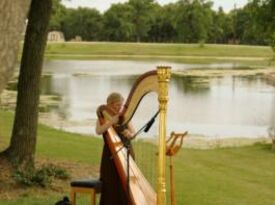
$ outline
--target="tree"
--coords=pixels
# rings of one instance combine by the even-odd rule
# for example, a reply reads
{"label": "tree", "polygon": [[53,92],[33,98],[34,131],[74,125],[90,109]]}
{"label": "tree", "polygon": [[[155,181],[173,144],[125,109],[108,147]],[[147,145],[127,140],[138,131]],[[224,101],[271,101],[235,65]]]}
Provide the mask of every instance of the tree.
{"label": "tree", "polygon": [[67,11],[63,21],[62,24],[61,29],[64,33],[66,39],[69,40],[73,38],[75,38],[75,36],[81,36],[83,40],[89,41],[94,40],[99,40],[100,38],[99,32],[100,33],[101,32],[102,22],[102,17],[99,12],[95,9],[85,8],[80,8],[76,9],[71,9]]}
{"label": "tree", "polygon": [[52,0],[32,0],[30,10],[28,17],[28,22],[24,45],[20,69],[18,84],[17,106],[16,107],[15,117],[10,145],[3,153],[12,161],[16,163],[21,167],[33,167],[36,145],[37,126],[38,116],[39,88],[40,90],[40,79],[42,68],[44,51],[47,38],[47,32],[52,6]]}
{"label": "tree", "polygon": [[150,28],[150,24],[149,23],[152,17],[151,16],[152,10],[154,7],[154,0],[129,0],[129,5],[130,5],[132,9],[131,16],[131,20],[134,26],[134,30],[136,41],[139,42],[148,35],[147,34],[147,33]]}
{"label": "tree", "polygon": [[1,50],[0,57],[0,95],[8,81],[13,74],[19,48],[19,43],[22,37],[23,31],[24,33],[25,22],[27,14],[31,0],[1,0],[0,5],[0,52]]}
{"label": "tree", "polygon": [[262,33],[261,37],[262,36],[264,36],[265,41],[266,44],[270,45],[271,48],[273,52],[273,56],[275,56],[275,15],[274,17],[275,9],[275,1],[273,0],[253,0],[251,4],[253,5],[256,11],[255,20],[258,23],[257,26],[258,29],[261,29]]}
{"label": "tree", "polygon": [[113,4],[109,10],[104,13],[103,20],[103,26],[102,35],[105,40],[116,41],[133,41],[134,37],[134,26],[130,18],[131,18],[131,7],[127,4]]}
{"label": "tree", "polygon": [[50,31],[55,30],[61,31],[65,16],[66,16],[66,11],[67,11],[64,5],[61,4],[61,0],[53,0],[52,12],[50,21],[49,25],[49,29]]}
{"label": "tree", "polygon": [[176,27],[178,35],[178,40],[183,42],[192,43],[202,41],[206,41],[208,38],[209,30],[210,26],[212,23],[212,13],[211,9],[212,5],[212,2],[206,2],[206,3],[202,0],[195,0],[193,1],[185,0],[184,0],[177,2],[178,6],[176,22]]}
{"label": "tree", "polygon": [[212,24],[209,30],[209,42],[214,43],[227,43],[226,40],[226,31],[228,31],[228,29],[226,28],[230,27],[229,25],[230,21],[227,21],[228,19],[222,8],[220,7],[218,11],[216,12],[213,11],[213,19],[215,19]]}
{"label": "tree", "polygon": [[171,3],[162,7],[158,5],[154,7],[153,18],[152,16],[153,21],[150,28],[148,32],[148,41],[159,42],[171,42],[175,41],[177,33],[176,30],[176,25],[174,19],[175,19],[176,5]]}

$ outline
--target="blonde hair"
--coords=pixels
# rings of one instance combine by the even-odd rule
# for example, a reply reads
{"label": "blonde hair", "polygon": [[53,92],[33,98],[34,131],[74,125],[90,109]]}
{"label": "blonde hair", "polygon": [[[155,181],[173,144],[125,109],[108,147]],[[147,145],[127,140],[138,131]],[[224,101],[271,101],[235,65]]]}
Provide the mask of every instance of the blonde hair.
{"label": "blonde hair", "polygon": [[107,104],[110,104],[116,102],[123,102],[124,100],[124,99],[120,93],[114,92],[110,94],[107,98]]}

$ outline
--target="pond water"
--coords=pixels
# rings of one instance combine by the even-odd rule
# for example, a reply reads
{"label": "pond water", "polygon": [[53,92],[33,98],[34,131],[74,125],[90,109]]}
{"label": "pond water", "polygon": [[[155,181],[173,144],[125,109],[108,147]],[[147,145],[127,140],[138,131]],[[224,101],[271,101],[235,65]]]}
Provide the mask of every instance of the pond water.
{"label": "pond water", "polygon": [[[247,77],[221,77],[217,78],[197,77],[173,77],[170,84],[169,95],[167,130],[168,135],[171,131],[182,132],[188,130],[190,134],[196,134],[214,138],[233,137],[247,137],[251,138],[262,137],[267,137],[268,133],[268,128],[275,124],[275,88],[269,85],[259,76],[251,76]],[[94,134],[94,125],[96,118],[96,110],[99,105],[105,103],[106,96],[113,91],[121,92],[126,98],[137,76],[145,72],[156,68],[157,65],[167,65],[171,66],[173,70],[180,70],[196,68],[200,65],[195,65],[157,61],[114,61],[110,60],[74,61],[51,60],[44,63],[44,72],[53,74],[43,78],[42,94],[58,94],[61,98],[59,106],[50,110],[53,115],[57,115],[66,121],[74,122],[66,129],[72,131],[87,134]],[[137,130],[141,127],[154,115],[158,108],[157,96],[153,92],[143,99],[133,119],[133,123]],[[158,128],[158,123],[155,123],[148,134],[142,134],[144,137],[149,136],[156,135]],[[221,68],[226,68],[234,66],[229,64],[213,64],[206,67]],[[62,125],[57,124],[54,126],[62,128]]]}

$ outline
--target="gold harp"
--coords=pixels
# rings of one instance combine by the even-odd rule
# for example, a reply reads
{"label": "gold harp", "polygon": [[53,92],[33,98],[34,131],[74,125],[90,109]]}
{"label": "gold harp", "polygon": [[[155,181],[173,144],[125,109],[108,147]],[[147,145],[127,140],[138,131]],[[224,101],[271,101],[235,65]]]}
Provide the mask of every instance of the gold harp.
{"label": "gold harp", "polygon": [[[158,166],[157,187],[156,192],[144,176],[131,156],[129,160],[130,166],[129,175],[129,204],[134,205],[165,205],[166,203],[165,165],[165,154],[166,145],[165,141],[166,135],[166,117],[168,97],[168,85],[171,74],[170,67],[166,67],[162,66],[157,68],[157,71],[151,71],[144,74],[139,77],[133,87],[126,101],[125,107],[121,113],[120,126],[125,126],[132,118],[140,102],[145,95],[150,92],[157,92],[158,96],[160,115],[158,147]],[[107,135],[106,140],[109,147],[114,157],[114,161],[120,177],[125,193],[127,190],[127,166],[125,162],[125,158],[127,154],[127,151],[113,127],[111,127],[105,134]],[[104,106],[99,109],[98,115],[104,116]]]}

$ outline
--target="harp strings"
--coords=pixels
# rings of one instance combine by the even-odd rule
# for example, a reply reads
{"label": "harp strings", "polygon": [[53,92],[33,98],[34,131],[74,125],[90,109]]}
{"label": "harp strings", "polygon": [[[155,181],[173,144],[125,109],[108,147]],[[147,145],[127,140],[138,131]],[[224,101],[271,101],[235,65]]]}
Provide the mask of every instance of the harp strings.
{"label": "harp strings", "polygon": [[[134,160],[133,160],[131,156],[129,161],[130,163],[129,169],[130,168],[129,173],[130,171],[130,188],[132,188],[131,186],[131,182],[132,182],[139,187],[139,190],[142,190],[143,194],[146,196],[146,200],[149,200],[154,201],[155,192],[154,191],[148,183],[147,179],[146,179],[137,166]],[[116,153],[116,156],[114,157],[121,157],[124,173],[127,173],[127,151],[125,147],[123,147],[119,152],[121,153]],[[117,136],[116,135],[113,139],[114,143],[118,143],[117,144],[121,143],[120,138]],[[135,193],[131,192],[132,195],[133,197]]]}

